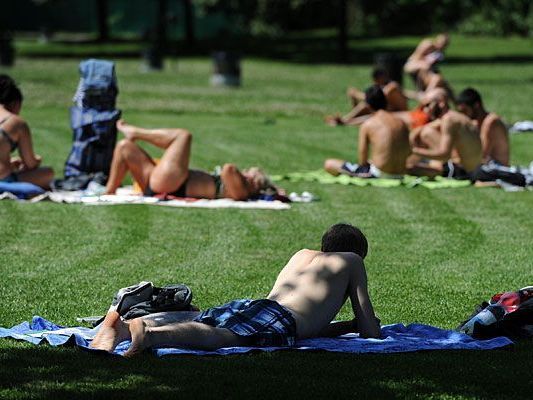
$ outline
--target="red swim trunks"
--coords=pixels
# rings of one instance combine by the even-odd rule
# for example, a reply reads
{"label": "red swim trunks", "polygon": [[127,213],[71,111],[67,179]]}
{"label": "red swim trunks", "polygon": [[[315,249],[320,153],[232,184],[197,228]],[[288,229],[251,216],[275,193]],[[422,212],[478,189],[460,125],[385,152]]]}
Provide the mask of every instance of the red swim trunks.
{"label": "red swim trunks", "polygon": [[426,113],[420,108],[416,108],[415,110],[408,112],[410,113],[411,123],[411,129],[414,129],[422,126],[426,124],[431,121],[430,120],[429,115]]}

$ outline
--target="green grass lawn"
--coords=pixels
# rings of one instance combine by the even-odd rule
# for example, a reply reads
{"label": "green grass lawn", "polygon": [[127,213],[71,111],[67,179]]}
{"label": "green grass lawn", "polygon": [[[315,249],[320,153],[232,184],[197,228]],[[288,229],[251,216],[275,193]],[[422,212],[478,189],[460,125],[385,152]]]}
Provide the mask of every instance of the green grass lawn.
{"label": "green grass lawn", "polygon": [[[309,190],[322,198],[318,203],[293,205],[290,211],[171,209],[138,205],[105,207],[0,202],[0,326],[11,326],[38,314],[63,325],[75,325],[77,316],[104,314],[116,289],[147,279],[159,285],[184,282],[194,290],[195,301],[202,309],[238,297],[265,297],[281,267],[296,250],[305,247],[318,249],[321,233],[331,224],[344,220],[360,226],[370,241],[370,253],[366,260],[370,291],[377,312],[384,324],[418,322],[454,329],[472,310],[475,305],[495,293],[532,284],[533,193],[507,193],[497,189],[470,188],[447,190],[363,188],[300,183],[286,185],[289,191]],[[157,359],[148,355],[132,360],[103,357],[68,348],[37,347],[9,340],[0,340],[0,399],[61,398],[203,397],[240,398],[332,397],[365,398],[530,398],[532,389],[533,349],[530,342],[517,345],[513,350],[482,352],[430,352],[387,356],[284,352],[225,357]],[[357,128],[329,128],[322,123],[323,114],[347,110],[346,85],[368,86],[370,65],[303,64],[248,58],[243,63],[243,87],[239,89],[211,88],[208,83],[211,66],[209,58],[168,59],[163,73],[141,73],[139,60],[116,59],[120,91],[118,105],[127,121],[149,127],[184,127],[194,132],[192,166],[207,169],[228,161],[242,166],[259,165],[274,174],[320,168],[325,157],[356,158]],[[488,109],[500,113],[508,123],[532,118],[530,85],[533,80],[533,63],[485,62],[493,57],[531,56],[531,40],[513,39],[491,48],[491,40],[462,38],[449,49],[456,61],[441,68],[457,91],[469,85],[480,89]],[[67,113],[78,81],[78,58],[21,58],[8,72],[19,81],[26,98],[23,114],[33,129],[35,148],[60,176],[72,142]],[[512,135],[512,162],[521,165],[533,160],[533,134]],[[416,45],[414,37],[381,42],[387,47]],[[467,47],[483,61],[465,63],[457,62]],[[350,308],[345,306],[337,318],[350,318]],[[159,151],[146,146],[155,156]]]}

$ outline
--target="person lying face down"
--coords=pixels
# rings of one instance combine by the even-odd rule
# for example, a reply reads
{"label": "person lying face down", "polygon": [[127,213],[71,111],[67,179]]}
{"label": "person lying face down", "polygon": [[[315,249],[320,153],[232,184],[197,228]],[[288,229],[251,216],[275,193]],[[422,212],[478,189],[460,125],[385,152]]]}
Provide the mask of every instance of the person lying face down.
{"label": "person lying face down", "polygon": [[[204,198],[208,199],[227,198],[238,200],[244,200],[255,197],[265,191],[277,192],[281,190],[275,186],[261,169],[254,167],[242,172],[233,164],[225,164],[222,168],[220,174],[212,174],[199,170],[189,169],[189,164],[192,139],[192,134],[184,129],[147,129],[131,125],[119,120],[116,127],[127,137],[116,144],[110,171],[110,175],[106,188],[106,194],[114,194],[122,182],[127,172],[130,172],[141,188],[146,196],[151,196],[157,194],[167,194],[179,197]],[[148,142],[165,150],[158,164],[140,147],[135,142],[139,140]]]}
{"label": "person lying face down", "polygon": [[[41,161],[41,157],[33,152],[32,136],[28,125],[24,119],[19,116],[22,108],[23,97],[21,92],[12,78],[6,75],[0,75],[0,182],[10,183],[19,182],[28,182],[36,185],[48,190],[54,174],[52,168],[46,167],[40,167]],[[18,151],[18,157],[12,157],[11,153]]]}
{"label": "person lying face down", "polygon": [[497,114],[487,111],[484,107],[481,96],[478,91],[472,88],[467,88],[458,95],[456,102],[457,110],[475,121],[480,131],[480,137],[482,145],[483,161],[485,163],[492,161],[504,166],[509,166],[510,154],[510,148],[508,131],[506,126],[502,120]]}
{"label": "person lying face down", "polygon": [[[293,346],[297,339],[317,337],[333,337],[350,332],[358,332],[363,338],[379,338],[381,333],[379,322],[374,313],[367,287],[367,277],[363,260],[368,250],[368,241],[359,229],[349,224],[335,224],[323,234],[321,251],[302,249],[294,254],[279,274],[272,289],[266,298],[257,300],[235,300],[221,306],[208,309],[191,317],[189,321],[159,324],[147,318],[138,318],[124,323],[116,311],[109,312],[91,344],[92,348],[111,352],[122,341],[131,339],[132,343],[125,355],[133,356],[150,347],[184,347],[208,350],[238,346]],[[349,296],[355,317],[352,321],[331,323]]]}
{"label": "person lying face down", "polygon": [[[386,104],[380,88],[373,87],[371,91],[367,91],[370,102],[378,111],[363,123],[359,131],[358,156],[357,164],[338,159],[327,159],[324,163],[324,169],[332,175],[346,174],[361,177],[398,177],[406,172],[406,161],[411,152],[409,141],[409,129],[405,121],[399,117],[399,113],[384,111]],[[370,150],[373,155],[370,159]]]}

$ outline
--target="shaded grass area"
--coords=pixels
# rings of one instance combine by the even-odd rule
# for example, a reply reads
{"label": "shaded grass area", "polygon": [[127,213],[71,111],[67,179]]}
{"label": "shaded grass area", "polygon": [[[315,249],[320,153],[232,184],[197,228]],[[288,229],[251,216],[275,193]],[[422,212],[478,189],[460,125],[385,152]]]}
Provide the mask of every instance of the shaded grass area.
{"label": "shaded grass area", "polygon": [[[210,357],[180,357],[162,360],[149,357],[133,360],[92,356],[75,350],[46,348],[26,349],[17,344],[8,354],[0,350],[1,361],[25,365],[22,370],[15,371],[1,370],[0,379],[9,383],[0,390],[0,394],[15,398],[30,398],[29,388],[33,398],[123,398],[140,397],[175,398],[179,396],[198,398],[290,398],[310,394],[315,398],[345,397],[350,398],[443,398],[528,398],[527,386],[515,382],[527,382],[533,365],[531,347],[520,346],[514,351],[499,350],[491,352],[462,352],[452,351],[436,353],[398,354],[385,356],[367,355],[355,357],[343,354],[283,352],[242,356]],[[518,366],[513,371],[514,385],[505,384],[505,364]],[[84,359],[83,368],[75,369],[70,367],[79,363],[80,358]]]}
{"label": "shaded grass area", "polygon": [[[243,37],[224,40],[199,40],[190,47],[181,42],[170,42],[166,47],[167,53],[174,56],[203,56],[217,50],[229,50],[236,51],[248,57],[283,60],[298,63],[332,63],[339,60],[339,46],[336,30],[320,30],[289,33],[278,38],[258,37]],[[451,44],[447,52],[447,63],[489,63],[499,62],[506,63],[533,62],[532,39],[520,37],[476,37],[453,34]],[[17,50],[20,55],[28,57],[111,57],[115,56],[137,58],[150,45],[140,41],[119,39],[109,43],[60,40],[44,43],[26,39],[19,39],[16,43]],[[420,41],[420,37],[410,36],[400,36],[385,38],[371,38],[351,37],[347,43],[348,54],[345,62],[355,64],[373,63],[375,54],[393,52],[405,60]]]}
{"label": "shaded grass area", "polygon": [[[529,218],[533,204],[530,192],[506,193],[500,190],[471,188],[448,190],[358,188],[310,183],[287,184],[288,191],[312,190],[322,201],[306,205],[297,204],[287,212],[236,210],[190,210],[135,206],[88,207],[0,202],[0,298],[0,326],[11,326],[38,314],[64,325],[75,325],[75,317],[104,313],[116,289],[144,279],[159,284],[183,282],[192,286],[196,302],[202,309],[237,297],[263,297],[291,253],[303,247],[318,248],[321,232],[332,223],[346,221],[359,225],[369,238],[371,249],[366,261],[372,298],[382,323],[420,322],[453,329],[480,302],[494,293],[531,284],[533,219]],[[426,353],[384,356],[286,352],[229,357],[157,359],[148,356],[132,361],[94,356],[77,350],[37,347],[6,340],[0,341],[0,398],[75,398],[191,395],[197,397],[286,397],[296,395],[402,398],[527,398],[531,391],[532,343],[521,344],[511,351]],[[260,165],[272,173],[318,169],[326,157],[356,158],[357,128],[327,128],[322,121],[323,114],[348,109],[344,93],[347,85],[367,86],[371,66],[299,65],[253,59],[243,62],[243,88],[235,90],[208,87],[211,64],[207,58],[170,59],[162,73],[142,74],[136,60],[117,59],[120,92],[118,105],[127,121],[145,126],[187,127],[194,133],[192,167],[209,169],[224,162],[236,162],[239,166]],[[77,59],[21,58],[10,72],[20,83],[26,98],[23,114],[33,129],[37,150],[60,176],[71,142],[67,111],[78,80]],[[488,108],[501,114],[509,122],[531,118],[529,96],[522,83],[533,79],[533,64],[445,64],[442,71],[457,89],[470,84],[480,89]],[[526,165],[533,157],[533,135],[512,135],[512,162]],[[350,318],[350,308],[345,306],[337,318]],[[160,154],[152,146],[145,146],[152,155]],[[513,379],[499,379],[513,370]],[[522,47],[516,44],[516,54],[522,54]]]}

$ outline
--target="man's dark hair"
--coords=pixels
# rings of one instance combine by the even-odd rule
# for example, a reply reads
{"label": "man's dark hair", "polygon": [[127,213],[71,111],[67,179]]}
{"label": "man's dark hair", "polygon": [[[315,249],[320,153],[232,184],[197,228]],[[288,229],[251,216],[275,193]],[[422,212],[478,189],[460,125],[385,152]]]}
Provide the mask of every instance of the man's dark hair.
{"label": "man's dark hair", "polygon": [[322,237],[321,251],[326,252],[352,252],[364,259],[366,257],[368,250],[368,243],[366,237],[359,229],[350,224],[343,223],[339,223],[332,226],[326,231]]}
{"label": "man's dark hair", "polygon": [[481,104],[482,106],[482,101],[481,96],[478,91],[470,87],[465,89],[458,95],[456,100],[456,104],[464,104],[468,106],[472,107],[477,103]]}
{"label": "man's dark hair", "polygon": [[388,80],[389,76],[388,71],[383,68],[379,67],[375,67],[372,72],[372,77],[375,81],[376,80],[380,78],[384,78]]}
{"label": "man's dark hair", "polygon": [[365,102],[376,111],[387,108],[387,101],[385,96],[381,88],[377,85],[370,86],[365,92]]}
{"label": "man's dark hair", "polygon": [[0,104],[6,106],[11,104],[14,102],[22,102],[23,98],[22,94],[15,82],[10,76],[1,73],[0,78]]}

